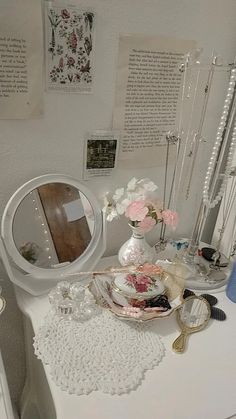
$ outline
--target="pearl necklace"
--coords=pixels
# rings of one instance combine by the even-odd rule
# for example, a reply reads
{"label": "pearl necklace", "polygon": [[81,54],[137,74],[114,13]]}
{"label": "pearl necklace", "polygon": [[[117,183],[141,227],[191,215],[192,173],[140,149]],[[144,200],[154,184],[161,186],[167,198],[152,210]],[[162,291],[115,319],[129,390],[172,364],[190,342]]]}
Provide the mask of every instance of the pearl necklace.
{"label": "pearl necklace", "polygon": [[226,164],[225,171],[221,185],[219,191],[212,202],[209,197],[209,192],[211,179],[213,174],[217,159],[219,150],[223,139],[223,133],[225,129],[227,120],[229,113],[230,107],[234,92],[236,81],[236,67],[230,71],[231,73],[227,93],[223,108],[223,110],[216,136],[216,140],[215,141],[210,159],[205,178],[203,190],[203,203],[209,208],[214,208],[220,201],[224,193],[226,187],[227,181],[231,171],[232,162],[236,145],[236,120],[234,123],[231,141],[229,146],[227,159]]}

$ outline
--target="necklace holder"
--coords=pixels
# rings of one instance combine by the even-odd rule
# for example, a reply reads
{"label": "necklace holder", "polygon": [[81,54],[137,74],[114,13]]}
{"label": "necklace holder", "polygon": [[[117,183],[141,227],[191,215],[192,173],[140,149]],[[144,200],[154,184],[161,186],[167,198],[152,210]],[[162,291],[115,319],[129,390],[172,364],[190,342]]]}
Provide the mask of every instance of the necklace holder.
{"label": "necklace holder", "polygon": [[[188,55],[180,70],[183,74],[183,85],[181,98],[179,123],[176,131],[168,133],[166,137],[167,145],[165,174],[163,204],[176,209],[177,202],[182,194],[187,201],[193,192],[193,176],[201,142],[206,141],[203,136],[203,130],[209,105],[212,100],[213,86],[213,79],[218,72],[225,74],[230,73],[229,82],[220,120],[205,178],[200,206],[193,230],[190,238],[184,240],[184,244],[189,243],[187,250],[181,253],[181,259],[188,271],[187,286],[194,289],[210,289],[220,287],[227,282],[227,268],[224,267],[230,262],[222,255],[219,242],[211,264],[198,254],[202,234],[211,210],[220,203],[225,192],[227,183],[232,170],[232,160],[234,151],[236,147],[236,125],[235,121],[236,109],[236,71],[235,64],[223,65],[221,59],[216,55],[212,56],[211,65],[205,66],[201,64],[198,53],[198,57]],[[165,228],[162,226],[159,240],[155,246],[157,253],[158,259],[169,258],[167,248],[172,246],[172,242],[177,241],[166,238]],[[176,158],[169,189],[169,196],[167,192],[169,165],[168,156],[170,145],[176,146]],[[183,118],[184,109],[188,109],[189,117]],[[198,107],[199,95],[202,95],[202,105]],[[205,81],[201,80],[202,72],[206,76]],[[183,239],[179,239],[177,243],[182,243]],[[198,117],[195,116],[198,108]]]}
{"label": "necklace holder", "polygon": [[[206,265],[201,257],[198,253],[201,236],[211,210],[221,201],[226,189],[227,183],[232,171],[232,161],[236,145],[236,68],[232,68],[230,74],[230,79],[220,121],[207,170],[205,178],[201,203],[189,246],[183,258],[184,263],[188,265],[189,270],[192,271],[192,275],[187,280],[187,286],[196,289],[209,289],[223,286],[227,281],[227,270],[218,263],[221,257],[220,248],[220,239],[217,245],[215,252],[212,256],[213,263]],[[232,206],[235,199],[235,194],[230,197],[231,201],[227,203],[228,211],[232,209]],[[223,266],[226,264],[224,260]]]}

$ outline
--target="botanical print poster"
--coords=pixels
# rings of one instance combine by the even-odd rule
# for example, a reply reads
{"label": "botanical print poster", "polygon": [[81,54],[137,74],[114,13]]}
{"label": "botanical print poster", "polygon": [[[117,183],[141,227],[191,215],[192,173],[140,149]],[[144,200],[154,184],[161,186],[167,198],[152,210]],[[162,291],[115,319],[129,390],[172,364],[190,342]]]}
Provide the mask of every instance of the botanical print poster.
{"label": "botanical print poster", "polygon": [[90,11],[82,10],[78,7],[62,5],[55,2],[46,2],[45,11],[45,27],[46,57],[46,86],[47,90],[70,92],[77,92],[88,93],[92,92],[94,67],[94,13]]}

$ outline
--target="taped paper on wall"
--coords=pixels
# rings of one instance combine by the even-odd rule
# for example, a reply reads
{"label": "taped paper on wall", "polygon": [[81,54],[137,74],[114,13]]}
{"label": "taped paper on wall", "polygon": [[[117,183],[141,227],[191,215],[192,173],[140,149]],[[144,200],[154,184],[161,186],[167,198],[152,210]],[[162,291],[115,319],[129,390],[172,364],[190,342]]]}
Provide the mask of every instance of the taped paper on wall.
{"label": "taped paper on wall", "polygon": [[100,176],[106,176],[111,175],[112,171],[116,166],[118,150],[119,137],[119,133],[111,131],[95,131],[93,134],[89,135],[85,142],[85,156],[84,179],[87,180],[93,177]]}
{"label": "taped paper on wall", "polygon": [[6,5],[0,6],[0,107],[0,119],[23,119],[34,118],[42,115],[43,107],[43,86],[42,77],[43,59],[42,24],[41,5],[39,1],[25,0],[20,1],[12,0]]}
{"label": "taped paper on wall", "polygon": [[79,93],[91,93],[93,84],[94,62],[94,13],[74,6],[70,6],[65,3],[49,2],[45,2],[45,21],[46,77],[46,90]]}
{"label": "taped paper on wall", "polygon": [[166,144],[166,134],[171,130],[177,128],[181,95],[181,87],[183,83],[183,76],[179,68],[184,59],[184,55],[190,52],[195,46],[195,42],[168,38],[136,35],[120,36],[115,103],[113,122],[113,129],[119,129],[122,134],[119,158],[119,165],[125,166],[125,160],[131,167],[145,167],[145,160],[149,166],[157,164],[158,155],[163,157],[162,146]]}

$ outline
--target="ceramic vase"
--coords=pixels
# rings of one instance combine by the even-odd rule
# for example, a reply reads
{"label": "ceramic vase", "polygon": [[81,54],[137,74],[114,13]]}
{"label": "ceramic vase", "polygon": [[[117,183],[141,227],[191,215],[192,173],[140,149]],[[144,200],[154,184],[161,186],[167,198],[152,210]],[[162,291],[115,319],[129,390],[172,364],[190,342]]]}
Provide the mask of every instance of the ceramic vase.
{"label": "ceramic vase", "polygon": [[152,263],[154,262],[156,253],[154,248],[150,246],[147,242],[144,234],[138,227],[134,227],[129,225],[132,231],[131,237],[123,244],[118,253],[118,258],[121,265],[125,266],[133,264],[136,265],[140,265],[146,262]]}

